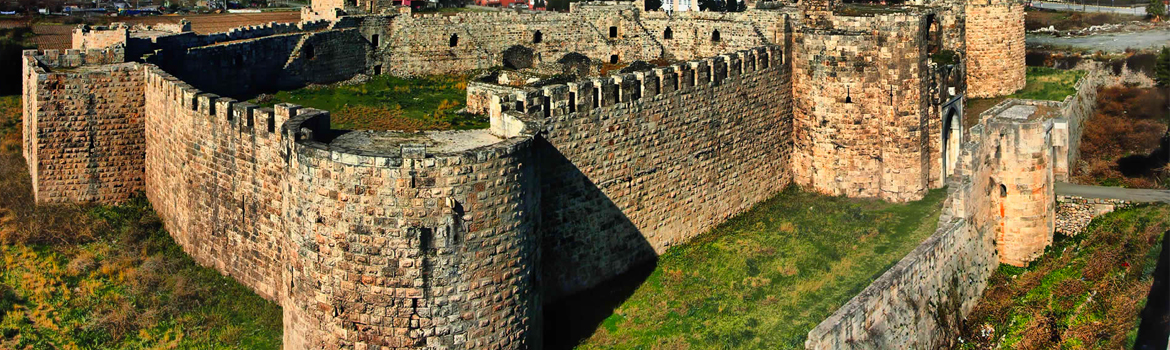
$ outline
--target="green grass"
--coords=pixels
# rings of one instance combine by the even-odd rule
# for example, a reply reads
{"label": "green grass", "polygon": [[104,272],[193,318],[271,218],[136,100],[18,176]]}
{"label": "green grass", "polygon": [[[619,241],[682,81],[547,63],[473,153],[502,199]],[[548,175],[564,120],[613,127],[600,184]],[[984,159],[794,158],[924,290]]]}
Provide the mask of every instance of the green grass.
{"label": "green grass", "polygon": [[212,269],[199,266],[172,240],[145,199],[140,196],[120,206],[33,205],[28,173],[20,153],[19,96],[2,96],[0,100],[0,277],[0,349],[280,349],[282,340],[282,312],[275,303],[264,300],[242,285]]}
{"label": "green grass", "polygon": [[802,348],[808,332],[903,257],[936,229],[944,190],[933,190],[921,201],[904,204],[818,195],[791,188],[685,244],[671,249],[661,256],[656,268],[647,279],[579,348],[586,349],[626,348],[643,349],[727,348],[752,349]]}
{"label": "green grass", "polygon": [[1170,205],[1147,205],[1122,210],[1096,218],[1084,232],[1075,237],[1057,236],[1056,242],[1046,250],[1045,255],[1025,268],[1002,265],[992,277],[980,303],[969,317],[962,335],[965,349],[1070,348],[1132,348],[1139,322],[1139,315],[1152,281],[1152,274],[1161,249],[1161,236],[1170,226]]}
{"label": "green grass", "polygon": [[384,75],[370,77],[368,82],[355,85],[343,85],[337,84],[326,87],[309,87],[291,91],[282,91],[268,97],[254,100],[257,104],[268,106],[285,102],[331,111],[333,128],[375,130],[435,130],[454,129],[459,130],[488,128],[487,117],[454,113],[466,105],[466,88],[471,76],[435,76],[407,79]]}
{"label": "green grass", "polygon": [[1075,86],[1076,82],[1087,73],[1079,70],[1063,70],[1045,67],[1027,67],[1026,84],[1024,88],[1007,97],[1009,98],[1062,101],[1068,96],[1076,93]]}
{"label": "green grass", "polygon": [[1087,73],[1079,70],[1063,70],[1045,67],[1026,67],[1026,84],[1024,88],[1008,96],[980,99],[969,99],[963,126],[969,128],[978,123],[979,114],[1009,98],[1062,101],[1068,96],[1076,93],[1075,83]]}

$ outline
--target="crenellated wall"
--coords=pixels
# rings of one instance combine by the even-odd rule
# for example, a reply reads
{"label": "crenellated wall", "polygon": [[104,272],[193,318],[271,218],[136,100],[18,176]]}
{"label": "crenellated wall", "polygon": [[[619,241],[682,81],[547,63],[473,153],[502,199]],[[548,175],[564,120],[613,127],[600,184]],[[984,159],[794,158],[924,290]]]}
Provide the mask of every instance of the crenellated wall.
{"label": "crenellated wall", "polygon": [[789,74],[779,47],[764,47],[646,71],[544,87],[534,91],[496,98],[503,109],[519,110],[545,122],[534,152],[541,179],[542,275],[548,300],[591,287],[694,237],[778,192],[790,182],[791,108],[788,96]]}

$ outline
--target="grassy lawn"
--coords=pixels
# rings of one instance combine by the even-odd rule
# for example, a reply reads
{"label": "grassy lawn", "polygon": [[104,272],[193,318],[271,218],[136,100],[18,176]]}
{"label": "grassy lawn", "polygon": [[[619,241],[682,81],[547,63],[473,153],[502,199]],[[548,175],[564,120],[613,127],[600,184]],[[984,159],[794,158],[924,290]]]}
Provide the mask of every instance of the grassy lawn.
{"label": "grassy lawn", "polygon": [[0,349],[137,349],[186,348],[213,349],[280,349],[282,338],[282,316],[280,307],[256,295],[242,285],[212,269],[200,267],[174,243],[145,199],[140,197],[120,206],[33,205],[27,170],[20,154],[19,97],[0,97],[0,192],[5,193],[0,198]]}
{"label": "grassy lawn", "polygon": [[978,123],[979,115],[1002,101],[1010,98],[1061,101],[1068,96],[1076,93],[1075,86],[1076,82],[1086,74],[1086,72],[1077,70],[1065,70],[1043,67],[1027,67],[1025,87],[1013,94],[1006,96],[982,99],[969,99],[963,125],[968,128]]}
{"label": "grassy lawn", "polygon": [[365,130],[458,130],[487,128],[489,123],[486,117],[455,113],[465,106],[467,82],[472,78],[468,75],[450,76],[434,76],[410,79],[399,78],[388,75],[378,75],[361,84],[353,85],[334,84],[326,87],[316,86],[290,91],[284,91],[256,99],[254,103],[267,106],[285,102],[330,111],[334,128]]}
{"label": "grassy lawn", "polygon": [[656,268],[631,297],[613,311],[592,336],[577,347],[583,349],[631,348],[642,349],[731,348],[744,349],[780,349],[802,348],[808,331],[863,289],[927,237],[935,231],[945,191],[933,190],[921,201],[904,204],[818,195],[791,188],[686,244],[671,249],[661,256]]}
{"label": "grassy lawn", "polygon": [[1095,219],[1084,232],[1075,237],[1059,236],[1043,257],[1025,269],[1002,265],[992,277],[982,300],[969,317],[962,335],[964,349],[1130,349],[1137,333],[1139,317],[1152,283],[1152,276],[1161,248],[1161,237],[1170,227],[1170,205],[1151,205],[1121,210]]}

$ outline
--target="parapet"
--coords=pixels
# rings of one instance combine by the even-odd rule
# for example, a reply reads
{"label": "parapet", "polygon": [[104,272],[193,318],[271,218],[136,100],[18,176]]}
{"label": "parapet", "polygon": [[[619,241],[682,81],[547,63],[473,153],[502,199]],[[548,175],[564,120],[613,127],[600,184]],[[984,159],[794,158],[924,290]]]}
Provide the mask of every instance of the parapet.
{"label": "parapet", "polygon": [[566,84],[559,84],[527,89],[518,92],[514,89],[476,89],[475,100],[494,101],[489,109],[494,122],[501,115],[510,112],[526,115],[534,120],[540,120],[639,100],[686,89],[721,85],[726,80],[761,71],[782,67],[784,58],[780,46],[764,46],[711,57],[702,60],[690,61],[644,71],[611,75],[607,77],[589,78]]}
{"label": "parapet", "polygon": [[46,68],[50,70],[57,68],[74,68],[85,66],[99,65],[121,63],[125,63],[125,51],[124,46],[118,45],[111,48],[82,50],[78,49],[69,49],[62,51],[53,49],[41,51],[37,50],[26,50],[22,53],[25,58],[25,64],[34,64],[41,68]]}

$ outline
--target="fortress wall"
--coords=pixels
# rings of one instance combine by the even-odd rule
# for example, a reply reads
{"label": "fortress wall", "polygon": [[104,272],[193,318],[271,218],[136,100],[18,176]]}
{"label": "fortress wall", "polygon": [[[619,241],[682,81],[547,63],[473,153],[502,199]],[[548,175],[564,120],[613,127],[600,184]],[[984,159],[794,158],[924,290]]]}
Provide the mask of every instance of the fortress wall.
{"label": "fortress wall", "polygon": [[982,98],[1006,95],[1022,89],[1026,82],[1025,51],[1024,4],[1009,0],[995,0],[984,3],[977,1],[969,1],[966,7],[966,35],[968,87],[967,91],[970,98]]}
{"label": "fortress wall", "polygon": [[86,202],[119,203],[143,188],[143,163],[141,157],[144,148],[142,111],[143,101],[141,78],[137,63],[120,63],[123,51],[118,48],[110,50],[67,50],[63,53],[49,49],[41,53],[31,49],[23,53],[23,93],[24,155],[28,164],[35,198],[38,203],[57,202]]}
{"label": "fortress wall", "polygon": [[302,81],[283,69],[305,34],[286,34],[192,48],[174,58],[150,60],[199,90],[213,91],[220,95],[241,97],[260,92],[296,86]]}
{"label": "fortress wall", "polygon": [[1063,126],[1067,129],[1067,133],[1054,135],[1061,138],[1060,143],[1056,143],[1060,149],[1056,150],[1054,161],[1054,175],[1057,181],[1067,182],[1072,174],[1072,166],[1077,163],[1080,153],[1079,148],[1085,122],[1094,115],[1096,110],[1098,89],[1111,83],[1114,77],[1110,76],[1108,71],[1099,66],[1089,67],[1086,75],[1076,83],[1076,93],[1065,98],[1060,105],[1062,120],[1058,121],[1058,127]]}
{"label": "fortress wall", "polygon": [[288,60],[287,66],[283,68],[285,74],[295,74],[298,80],[314,83],[329,83],[351,79],[354,75],[367,72],[367,57],[371,51],[372,47],[369,41],[356,29],[343,29],[306,34],[293,53],[293,57]]}
{"label": "fortress wall", "polygon": [[[512,45],[521,45],[534,49],[541,61],[553,62],[569,52],[579,52],[595,59],[608,61],[611,54],[618,54],[620,60],[629,61],[638,59],[649,60],[661,56],[661,50],[656,44],[646,45],[645,40],[625,38],[626,32],[634,29],[632,23],[619,27],[619,38],[609,39],[608,26],[601,27],[584,20],[580,14],[560,13],[539,13],[488,12],[460,14],[453,16],[434,15],[400,16],[392,20],[390,40],[380,54],[389,74],[408,76],[456,73],[502,65],[502,52]],[[536,31],[541,32],[541,43],[534,43]],[[453,34],[457,38],[455,47],[450,46]],[[621,17],[620,23],[630,23],[627,18]]]}
{"label": "fortress wall", "polygon": [[[377,150],[347,148],[330,139],[328,114],[303,113],[286,124],[285,147],[290,148],[284,213],[289,235],[289,295],[285,305],[285,348],[374,348],[417,349],[426,348],[501,349],[538,347],[540,318],[536,287],[538,185],[531,155],[531,132],[491,145],[453,153],[433,151],[418,144],[377,145]],[[372,139],[399,135],[393,132],[360,132]]]}
{"label": "fortress wall", "polygon": [[938,186],[941,133],[938,112],[931,104],[933,97],[924,43],[927,28],[923,16],[915,14],[893,14],[870,17],[835,16],[832,20],[833,30],[809,29],[796,33],[793,63],[795,152],[793,158],[795,180],[798,184],[823,193],[859,197],[876,197],[891,201],[919,200],[931,186]]}
{"label": "fortress wall", "polygon": [[289,115],[288,109],[272,110],[202,92],[151,65],[147,65],[138,73],[144,76],[146,104],[146,194],[170,233],[181,247],[200,264],[212,267],[246,285],[265,298],[279,301],[284,287],[281,277],[284,254],[283,204],[284,162],[281,154],[279,126]]}
{"label": "fortress wall", "polygon": [[[682,60],[698,59],[769,44],[784,45],[783,25],[785,13],[773,11],[755,11],[735,13],[695,12],[685,12],[673,15],[667,14],[663,11],[642,12],[641,20],[649,35],[655,38],[664,48],[670,58]],[[671,39],[665,39],[666,28],[670,28]],[[713,36],[715,31],[719,31],[719,40],[715,41]],[[748,18],[760,21],[760,23],[751,22]]]}
{"label": "fortress wall", "polygon": [[520,96],[520,103],[506,103],[545,120],[543,138],[538,138],[535,152],[541,176],[542,274],[548,300],[593,286],[705,231],[778,192],[790,182],[790,120],[789,74],[780,60],[780,47],[767,47],[653,70],[543,88],[540,92]]}

